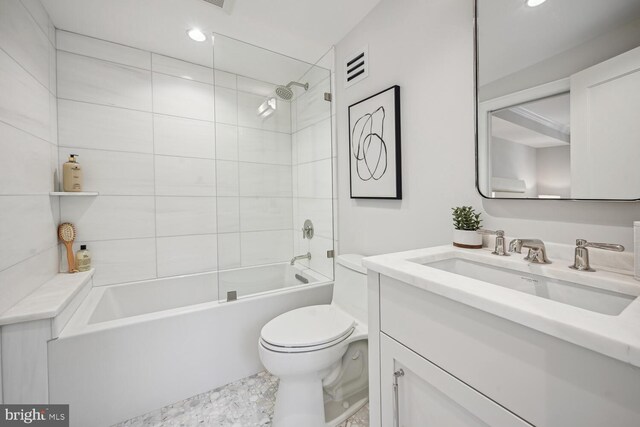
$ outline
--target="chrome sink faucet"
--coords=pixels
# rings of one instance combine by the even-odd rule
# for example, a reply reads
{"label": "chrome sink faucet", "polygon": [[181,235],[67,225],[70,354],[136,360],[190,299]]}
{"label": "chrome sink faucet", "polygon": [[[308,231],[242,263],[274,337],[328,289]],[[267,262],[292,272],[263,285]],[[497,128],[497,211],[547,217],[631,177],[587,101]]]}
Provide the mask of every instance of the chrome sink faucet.
{"label": "chrome sink faucet", "polygon": [[296,261],[300,260],[305,259],[311,260],[311,253],[309,252],[306,253],[308,254],[295,256],[291,259],[290,264],[290,265],[294,265]]}
{"label": "chrome sink faucet", "polygon": [[568,268],[583,271],[592,272],[597,271],[590,267],[588,247],[608,250],[622,252],[625,250],[624,246],[618,244],[600,243],[589,242],[584,239],[577,239],[576,244],[574,260],[574,264]]}
{"label": "chrome sink faucet", "polygon": [[495,230],[497,231],[482,229],[477,230],[478,234],[491,235],[496,235],[495,242],[494,250],[492,253],[493,255],[504,256],[511,256],[507,252],[505,247],[504,230]]}
{"label": "chrome sink faucet", "polygon": [[529,249],[527,256],[523,259],[532,263],[547,264],[551,264],[551,262],[548,258],[546,252],[546,248],[543,241],[536,239],[513,239],[509,244],[509,252],[521,253],[523,247]]}

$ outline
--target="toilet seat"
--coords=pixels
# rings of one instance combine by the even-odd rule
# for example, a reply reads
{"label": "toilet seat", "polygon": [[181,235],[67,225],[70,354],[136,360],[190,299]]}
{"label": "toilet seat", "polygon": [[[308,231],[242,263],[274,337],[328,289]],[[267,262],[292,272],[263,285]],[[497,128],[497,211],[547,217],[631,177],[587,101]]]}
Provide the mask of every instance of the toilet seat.
{"label": "toilet seat", "polygon": [[272,351],[287,353],[307,352],[319,350],[336,345],[345,340],[353,333],[356,325],[355,319],[333,305],[319,305],[305,307],[287,312],[273,319],[262,328],[260,340],[262,346]]}

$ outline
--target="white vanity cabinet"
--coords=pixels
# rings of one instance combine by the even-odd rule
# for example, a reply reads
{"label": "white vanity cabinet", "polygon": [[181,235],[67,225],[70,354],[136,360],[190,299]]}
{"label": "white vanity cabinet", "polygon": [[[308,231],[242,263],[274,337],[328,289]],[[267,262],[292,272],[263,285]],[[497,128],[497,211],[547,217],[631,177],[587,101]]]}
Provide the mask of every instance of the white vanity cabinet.
{"label": "white vanity cabinet", "polygon": [[369,299],[370,415],[372,427],[394,427],[394,372],[402,369],[405,375],[398,378],[398,408],[399,426],[437,427],[476,426],[507,427],[515,426],[594,427],[640,427],[640,368],[549,335],[420,287],[407,278],[407,282],[378,273],[369,269]]}
{"label": "white vanity cabinet", "polygon": [[[531,425],[521,419],[429,361],[382,333],[380,339],[381,371],[381,417],[383,426],[397,426],[496,427],[530,427]],[[397,379],[397,395],[394,395],[394,373],[403,373]]]}

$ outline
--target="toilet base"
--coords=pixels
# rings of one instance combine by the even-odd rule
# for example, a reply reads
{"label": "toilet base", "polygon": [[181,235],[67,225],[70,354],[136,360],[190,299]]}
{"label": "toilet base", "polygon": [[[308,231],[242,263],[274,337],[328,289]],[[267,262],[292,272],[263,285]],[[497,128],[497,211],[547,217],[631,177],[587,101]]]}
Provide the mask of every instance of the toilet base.
{"label": "toilet base", "polygon": [[[336,427],[348,419],[352,416],[368,403],[368,388],[358,393],[341,402],[331,401],[326,401],[324,405],[324,410],[326,423],[325,427]],[[350,405],[346,408],[343,406],[346,401]]]}
{"label": "toilet base", "polygon": [[322,380],[315,375],[303,377],[298,377],[280,378],[275,407],[273,423],[274,427],[297,427],[301,426],[312,427],[325,427],[325,417],[323,399],[323,393]]}

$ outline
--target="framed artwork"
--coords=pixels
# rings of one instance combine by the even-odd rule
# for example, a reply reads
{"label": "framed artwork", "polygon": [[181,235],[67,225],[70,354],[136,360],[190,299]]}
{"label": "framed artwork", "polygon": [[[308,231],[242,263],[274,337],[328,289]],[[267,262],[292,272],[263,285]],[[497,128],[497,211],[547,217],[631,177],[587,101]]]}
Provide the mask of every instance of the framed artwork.
{"label": "framed artwork", "polygon": [[352,199],[402,199],[401,164],[400,88],[396,85],[351,105],[348,110],[349,122],[350,193]]}

